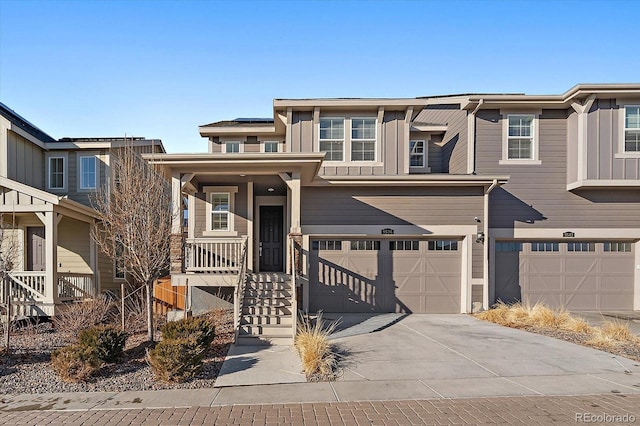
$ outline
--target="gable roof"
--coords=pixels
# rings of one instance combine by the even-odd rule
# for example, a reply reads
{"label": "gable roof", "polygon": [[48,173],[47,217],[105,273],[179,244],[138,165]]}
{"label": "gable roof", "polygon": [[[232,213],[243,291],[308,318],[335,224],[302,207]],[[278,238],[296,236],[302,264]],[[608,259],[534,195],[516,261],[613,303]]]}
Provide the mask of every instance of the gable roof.
{"label": "gable roof", "polygon": [[0,114],[12,123],[21,129],[43,142],[50,143],[57,141],[52,137],[34,125],[4,104],[0,102]]}

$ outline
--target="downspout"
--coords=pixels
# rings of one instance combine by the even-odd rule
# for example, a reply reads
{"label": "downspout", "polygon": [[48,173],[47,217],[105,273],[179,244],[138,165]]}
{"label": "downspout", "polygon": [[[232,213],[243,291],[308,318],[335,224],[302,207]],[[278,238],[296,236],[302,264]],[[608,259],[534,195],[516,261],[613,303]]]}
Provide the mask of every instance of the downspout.
{"label": "downspout", "polygon": [[489,279],[489,252],[491,240],[489,236],[489,199],[491,191],[498,186],[498,180],[494,179],[491,185],[486,190],[484,194],[484,216],[483,220],[484,222],[483,227],[484,231],[483,258],[483,276],[485,282],[483,288],[483,309],[489,309],[489,301],[490,297],[489,286],[492,280]]}
{"label": "downspout", "polygon": [[476,114],[481,107],[484,103],[484,99],[480,99],[477,106],[475,108],[468,116],[468,148],[467,146],[468,151],[467,172],[470,174],[476,174],[476,164],[475,141],[475,118]]}

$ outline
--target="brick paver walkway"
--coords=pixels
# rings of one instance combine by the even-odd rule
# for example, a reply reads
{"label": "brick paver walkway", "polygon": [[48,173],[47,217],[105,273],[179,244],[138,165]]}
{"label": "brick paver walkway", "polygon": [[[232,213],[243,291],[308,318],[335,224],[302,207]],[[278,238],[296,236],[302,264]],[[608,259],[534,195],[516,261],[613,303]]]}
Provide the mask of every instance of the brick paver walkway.
{"label": "brick paver walkway", "polygon": [[576,416],[580,412],[584,423],[613,424],[640,424],[640,395],[608,395],[541,397],[512,397],[364,402],[317,403],[178,408],[69,411],[0,411],[0,424],[19,425],[67,424],[74,425],[210,425],[229,424],[248,425],[279,424],[362,425],[471,424],[475,425],[492,424],[516,424],[537,425],[558,424],[573,425],[582,423]]}

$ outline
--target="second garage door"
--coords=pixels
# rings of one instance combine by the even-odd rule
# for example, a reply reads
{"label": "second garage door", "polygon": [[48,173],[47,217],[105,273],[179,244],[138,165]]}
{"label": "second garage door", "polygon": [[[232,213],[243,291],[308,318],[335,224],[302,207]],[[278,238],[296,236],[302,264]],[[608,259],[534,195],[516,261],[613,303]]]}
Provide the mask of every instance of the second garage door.
{"label": "second garage door", "polygon": [[309,302],[311,311],[340,312],[396,312],[419,313],[460,313],[461,263],[459,240],[413,240],[409,239],[383,240],[318,239],[311,241],[309,278],[310,282]]}
{"label": "second garage door", "polygon": [[523,300],[533,304],[539,301],[553,307],[563,307],[574,310],[633,310],[634,278],[634,264],[633,243],[621,241],[600,242],[594,241],[573,242],[543,241],[534,242],[497,241],[496,246],[496,299],[508,302]]}

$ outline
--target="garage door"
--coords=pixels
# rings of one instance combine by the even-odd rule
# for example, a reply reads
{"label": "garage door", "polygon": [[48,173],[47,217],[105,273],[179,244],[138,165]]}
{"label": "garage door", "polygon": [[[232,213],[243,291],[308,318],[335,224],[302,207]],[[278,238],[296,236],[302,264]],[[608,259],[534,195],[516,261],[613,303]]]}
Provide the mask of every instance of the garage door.
{"label": "garage door", "polygon": [[419,313],[460,313],[461,263],[459,242],[455,240],[413,240],[409,239],[387,240],[351,240],[347,239],[331,240],[311,240],[309,279],[310,277],[310,311],[339,312],[396,312]]}
{"label": "garage door", "polygon": [[531,242],[497,241],[496,246],[496,299],[508,302],[523,300],[532,303],[540,301],[553,307],[563,307],[574,310],[629,310],[633,308],[634,271],[633,243],[621,241],[597,242],[590,241],[578,242],[565,242],[553,241]]}

